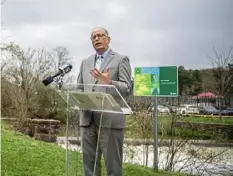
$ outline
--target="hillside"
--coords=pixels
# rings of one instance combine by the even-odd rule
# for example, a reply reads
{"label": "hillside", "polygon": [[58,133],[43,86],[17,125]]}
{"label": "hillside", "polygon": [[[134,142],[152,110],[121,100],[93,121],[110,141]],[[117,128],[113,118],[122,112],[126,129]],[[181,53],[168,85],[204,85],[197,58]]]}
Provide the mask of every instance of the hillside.
{"label": "hillside", "polygon": [[[16,133],[8,129],[3,128],[1,129],[2,145],[2,166],[1,171],[2,175],[7,176],[61,176],[65,175],[66,171],[65,162],[66,155],[65,154],[65,150],[59,147],[54,144],[44,143],[46,142],[37,141],[29,137],[19,133]],[[135,165],[128,164],[124,164],[124,176],[177,176],[181,174],[163,172],[155,173],[151,169]],[[69,157],[69,175],[76,176],[81,176],[82,172],[81,157],[79,153],[70,150],[68,157]]]}

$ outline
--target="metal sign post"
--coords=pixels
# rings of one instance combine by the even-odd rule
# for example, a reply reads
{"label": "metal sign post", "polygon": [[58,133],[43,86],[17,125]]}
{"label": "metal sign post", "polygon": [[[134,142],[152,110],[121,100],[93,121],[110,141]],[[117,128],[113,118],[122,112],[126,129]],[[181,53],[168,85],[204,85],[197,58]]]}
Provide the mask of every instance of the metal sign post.
{"label": "metal sign post", "polygon": [[154,170],[157,171],[158,171],[158,103],[157,96],[155,97],[154,106],[154,124],[153,122],[154,126]]}

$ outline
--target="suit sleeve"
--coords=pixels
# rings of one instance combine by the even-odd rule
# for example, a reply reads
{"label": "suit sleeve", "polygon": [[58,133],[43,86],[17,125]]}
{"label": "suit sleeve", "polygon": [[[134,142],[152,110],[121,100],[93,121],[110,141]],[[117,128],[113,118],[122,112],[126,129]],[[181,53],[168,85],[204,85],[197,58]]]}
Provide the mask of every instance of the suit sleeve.
{"label": "suit sleeve", "polygon": [[83,62],[82,60],[81,64],[78,76],[77,81],[77,91],[83,92],[84,91],[83,87],[82,83],[83,85]]}
{"label": "suit sleeve", "polygon": [[131,75],[131,70],[130,61],[128,57],[126,56],[124,56],[121,60],[119,64],[118,73],[118,81],[112,80],[112,85],[114,85],[118,90],[121,94],[123,96],[128,96],[130,93],[132,88]]}

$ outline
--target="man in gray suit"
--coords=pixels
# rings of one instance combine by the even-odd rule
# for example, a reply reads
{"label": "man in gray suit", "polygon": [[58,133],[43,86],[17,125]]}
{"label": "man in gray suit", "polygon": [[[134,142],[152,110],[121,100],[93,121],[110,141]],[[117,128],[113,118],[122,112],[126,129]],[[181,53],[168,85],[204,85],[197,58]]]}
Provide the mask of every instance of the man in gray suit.
{"label": "man in gray suit", "polygon": [[[84,176],[101,176],[101,167],[100,160],[103,153],[103,155],[108,176],[122,176],[123,143],[125,123],[125,114],[107,113],[102,113],[87,111],[83,111],[80,115],[81,137],[83,162]],[[131,68],[129,58],[113,51],[109,46],[110,38],[106,29],[98,27],[93,29],[91,36],[92,45],[96,51],[96,53],[87,58],[82,61],[77,82],[80,84],[99,84],[114,85],[125,98],[131,91]],[[99,86],[87,86],[83,85],[82,91],[86,92],[103,91]],[[113,92],[106,89],[107,93],[111,93],[115,96]],[[100,122],[102,129],[99,128]],[[97,145],[98,141],[100,145]]]}

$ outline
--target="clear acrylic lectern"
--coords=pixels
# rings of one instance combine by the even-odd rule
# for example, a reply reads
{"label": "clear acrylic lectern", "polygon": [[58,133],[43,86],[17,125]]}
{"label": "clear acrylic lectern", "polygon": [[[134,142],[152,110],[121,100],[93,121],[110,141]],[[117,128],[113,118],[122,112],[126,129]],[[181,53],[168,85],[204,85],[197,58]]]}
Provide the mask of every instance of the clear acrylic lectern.
{"label": "clear acrylic lectern", "polygon": [[[85,151],[81,151],[81,153],[86,152],[92,159],[94,155],[95,161],[93,166],[93,170],[88,174],[93,175],[105,172],[106,167],[102,163],[102,168],[100,168],[99,158],[101,153],[103,157],[101,163],[104,158],[108,158],[112,157],[112,161],[115,158],[112,141],[113,133],[111,133],[111,128],[122,128],[125,124],[125,119],[124,115],[130,115],[133,113],[131,109],[127,103],[124,97],[128,95],[126,92],[128,90],[119,91],[123,89],[117,89],[114,85],[91,84],[64,84],[58,89],[56,89],[57,92],[66,104],[67,115],[66,120],[66,175],[84,175],[85,167],[83,171],[78,170],[74,171],[70,171],[72,166],[71,166],[73,161],[69,161],[72,156],[68,157],[68,144],[70,143],[69,138],[69,124],[71,111],[74,112],[79,113],[79,126],[90,126],[83,131],[85,137],[89,142],[87,143],[83,142],[82,144]],[[88,140],[88,135],[90,134],[95,135],[96,141],[92,140]],[[76,161],[75,168],[83,168],[82,166],[76,166],[81,161]],[[108,168],[111,168],[111,163],[108,163]],[[92,149],[90,149],[90,143],[92,143]],[[80,139],[77,135],[77,140],[81,140]],[[89,125],[91,120],[93,124]]]}

